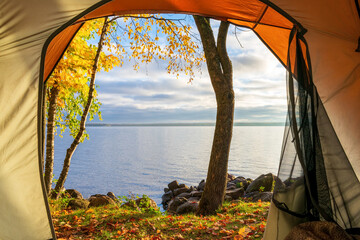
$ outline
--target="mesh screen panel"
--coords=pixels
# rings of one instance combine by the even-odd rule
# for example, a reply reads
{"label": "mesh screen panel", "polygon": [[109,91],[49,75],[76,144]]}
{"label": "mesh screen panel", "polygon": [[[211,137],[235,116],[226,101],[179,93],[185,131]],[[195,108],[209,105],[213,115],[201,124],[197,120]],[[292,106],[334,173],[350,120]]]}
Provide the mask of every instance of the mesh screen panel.
{"label": "mesh screen panel", "polygon": [[287,77],[288,112],[285,130],[278,176],[275,186],[273,200],[278,208],[294,216],[301,218],[305,221],[318,220],[325,220],[335,222],[345,229],[354,229],[360,227],[360,184],[336,134],[312,80],[310,65],[305,63],[310,61],[306,47],[301,36],[299,37],[295,28],[290,36],[289,49],[288,69],[293,69],[292,73],[288,72]]}

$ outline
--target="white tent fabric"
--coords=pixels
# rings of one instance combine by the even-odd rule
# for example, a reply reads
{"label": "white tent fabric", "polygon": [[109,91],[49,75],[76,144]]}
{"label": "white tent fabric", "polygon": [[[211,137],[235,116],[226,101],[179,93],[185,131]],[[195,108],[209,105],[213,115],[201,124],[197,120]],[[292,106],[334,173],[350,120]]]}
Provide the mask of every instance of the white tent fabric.
{"label": "white tent fabric", "polygon": [[[94,0],[1,0],[0,5],[0,107],[1,111],[0,128],[0,239],[51,239],[53,236],[50,217],[47,208],[47,201],[42,189],[39,161],[41,150],[41,131],[38,127],[41,111],[38,101],[42,78],[43,52],[46,41],[56,30],[93,5],[102,1]],[[356,174],[360,178],[360,69],[360,52],[355,52],[360,34],[360,21],[354,0],[300,0],[296,1],[282,0],[266,1],[262,2],[277,6],[308,30],[304,36],[309,46],[314,81],[331,121]],[[177,0],[157,0],[156,3],[166,2],[181,5]],[[276,235],[267,233],[266,239],[271,239]],[[237,1],[236,0],[224,1],[224,4]],[[277,226],[269,224],[272,230]],[[274,207],[272,213],[279,212]],[[249,0],[249,4],[258,1]]]}
{"label": "white tent fabric", "polygon": [[38,119],[39,73],[42,49],[47,39],[55,30],[85,9],[92,5],[95,1],[46,1],[19,1],[5,0],[0,3],[0,106],[1,111],[0,126],[0,239],[48,239],[52,238],[51,230],[44,197],[42,190],[39,166]]}

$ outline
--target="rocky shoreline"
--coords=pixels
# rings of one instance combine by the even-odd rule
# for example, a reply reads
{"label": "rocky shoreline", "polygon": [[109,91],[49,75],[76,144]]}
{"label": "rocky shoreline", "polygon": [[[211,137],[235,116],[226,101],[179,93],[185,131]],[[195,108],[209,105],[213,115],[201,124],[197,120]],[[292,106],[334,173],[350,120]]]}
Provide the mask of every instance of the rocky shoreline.
{"label": "rocky shoreline", "polygon": [[159,209],[155,201],[147,197],[143,197],[134,199],[129,199],[125,202],[122,201],[111,192],[109,192],[105,195],[103,194],[99,194],[91,195],[88,199],[84,199],[81,193],[74,189],[66,189],[62,195],[63,198],[70,198],[66,206],[66,207],[74,210],[79,209],[85,209],[93,207],[97,207],[111,204],[112,205],[119,205],[128,207],[133,208],[148,208]]}
{"label": "rocky shoreline", "polygon": [[[274,186],[276,176],[270,173],[261,175],[254,180],[240,176],[236,177],[234,175],[228,174],[226,192],[224,200],[229,201],[237,200],[241,198],[256,202],[260,200],[264,202],[269,202],[272,198],[272,193]],[[205,180],[203,180],[196,186],[191,186],[189,187],[184,184],[179,184],[176,180],[169,183],[167,188],[164,189],[164,193],[162,196],[162,203],[163,207],[168,213],[177,214],[183,214],[191,212],[196,212],[203,192],[206,184]]]}
{"label": "rocky shoreline", "polygon": [[[276,178],[273,174],[270,173],[261,175],[254,180],[240,176],[236,177],[234,175],[228,174],[227,179],[227,186],[224,201],[230,201],[241,199],[256,202],[260,200],[264,202],[271,201],[274,184]],[[184,184],[179,184],[176,180],[169,183],[167,188],[164,188],[164,193],[162,196],[162,201],[163,209],[172,214],[183,214],[197,211],[201,197],[206,185],[205,179],[203,180],[196,186],[188,186]],[[100,194],[91,195],[88,199],[84,199],[81,193],[74,189],[66,189],[62,195],[67,197],[70,199],[67,204],[67,207],[73,209],[83,209],[102,206],[110,204],[125,206],[135,208],[149,208],[158,209],[158,207],[154,200],[146,197],[131,199],[124,203],[111,192],[108,192],[106,195]]]}

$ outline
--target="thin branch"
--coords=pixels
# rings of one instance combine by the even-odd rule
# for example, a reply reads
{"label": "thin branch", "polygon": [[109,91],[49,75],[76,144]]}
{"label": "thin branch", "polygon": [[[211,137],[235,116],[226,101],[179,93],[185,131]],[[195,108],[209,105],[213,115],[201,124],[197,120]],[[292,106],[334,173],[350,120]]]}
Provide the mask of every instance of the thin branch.
{"label": "thin branch", "polygon": [[243,48],[243,46],[240,41],[237,35],[237,31],[236,33],[238,27],[235,27],[235,36],[241,48]]}
{"label": "thin branch", "polygon": [[217,43],[217,49],[219,57],[223,72],[227,79],[231,80],[230,84],[231,82],[232,84],[232,64],[230,59],[227,53],[226,44],[227,33],[229,28],[230,23],[222,21],[219,28],[218,32]]}

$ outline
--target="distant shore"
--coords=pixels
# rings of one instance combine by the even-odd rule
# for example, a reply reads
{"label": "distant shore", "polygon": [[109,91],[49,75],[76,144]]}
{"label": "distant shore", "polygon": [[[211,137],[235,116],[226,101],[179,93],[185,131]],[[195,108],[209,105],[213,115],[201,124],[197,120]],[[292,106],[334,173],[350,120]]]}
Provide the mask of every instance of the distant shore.
{"label": "distant shore", "polygon": [[[125,127],[130,126],[128,127],[137,126],[162,126],[166,127],[173,126],[215,126],[215,123],[211,123],[207,122],[209,123],[87,123],[86,126],[95,127],[111,127],[116,126]],[[285,126],[285,123],[281,122],[238,122],[234,123],[234,126]]]}

